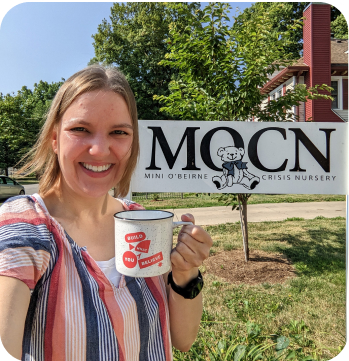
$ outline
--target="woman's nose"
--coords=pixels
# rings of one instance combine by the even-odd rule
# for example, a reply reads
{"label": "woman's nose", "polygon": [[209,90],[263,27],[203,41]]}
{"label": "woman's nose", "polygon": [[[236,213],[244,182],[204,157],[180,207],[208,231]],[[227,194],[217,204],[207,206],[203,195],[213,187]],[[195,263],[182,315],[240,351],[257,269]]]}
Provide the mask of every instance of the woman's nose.
{"label": "woman's nose", "polygon": [[97,156],[104,156],[109,155],[110,152],[108,139],[104,136],[100,135],[95,135],[91,140],[89,151],[90,155]]}

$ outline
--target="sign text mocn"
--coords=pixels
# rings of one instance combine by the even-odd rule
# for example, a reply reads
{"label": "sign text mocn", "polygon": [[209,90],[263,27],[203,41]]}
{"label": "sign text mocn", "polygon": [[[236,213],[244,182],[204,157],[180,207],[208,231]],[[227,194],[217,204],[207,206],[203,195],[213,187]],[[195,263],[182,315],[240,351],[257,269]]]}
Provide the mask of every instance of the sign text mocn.
{"label": "sign text mocn", "polygon": [[347,171],[348,167],[347,142],[347,123],[283,123],[221,122],[193,121],[140,121],[140,159],[132,181],[132,192],[192,192],[225,193],[347,194]]}

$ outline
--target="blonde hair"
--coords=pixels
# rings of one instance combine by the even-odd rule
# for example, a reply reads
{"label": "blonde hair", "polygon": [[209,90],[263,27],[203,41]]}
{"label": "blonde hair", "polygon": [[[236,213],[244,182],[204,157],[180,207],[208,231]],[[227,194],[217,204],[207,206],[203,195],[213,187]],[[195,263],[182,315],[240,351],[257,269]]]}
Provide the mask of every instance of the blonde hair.
{"label": "blonde hair", "polygon": [[25,156],[21,162],[26,161],[28,162],[15,173],[39,173],[39,192],[44,195],[56,185],[60,178],[61,172],[57,156],[53,151],[51,143],[53,131],[58,125],[64,113],[77,97],[85,93],[97,90],[109,90],[121,95],[126,101],[132,121],[133,129],[133,139],[130,157],[127,166],[120,182],[114,186],[116,190],[115,194],[122,197],[127,195],[130,185],[131,177],[137,162],[139,151],[138,120],[136,102],[132,91],[124,75],[118,69],[111,67],[105,67],[98,65],[92,65],[76,73],[66,80],[57,93],[53,100],[47,115],[46,120],[40,132],[38,140],[30,152]]}

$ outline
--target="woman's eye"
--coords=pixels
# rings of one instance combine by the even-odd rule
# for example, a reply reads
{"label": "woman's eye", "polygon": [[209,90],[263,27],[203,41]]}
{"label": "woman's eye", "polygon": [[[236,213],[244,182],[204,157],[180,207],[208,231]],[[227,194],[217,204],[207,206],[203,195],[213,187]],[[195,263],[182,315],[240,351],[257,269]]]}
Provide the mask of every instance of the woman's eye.
{"label": "woman's eye", "polygon": [[129,134],[124,131],[120,130],[115,130],[111,132],[113,133],[112,134],[125,135]]}
{"label": "woman's eye", "polygon": [[83,127],[74,127],[76,128],[72,128],[71,131],[76,132],[87,132],[87,130]]}

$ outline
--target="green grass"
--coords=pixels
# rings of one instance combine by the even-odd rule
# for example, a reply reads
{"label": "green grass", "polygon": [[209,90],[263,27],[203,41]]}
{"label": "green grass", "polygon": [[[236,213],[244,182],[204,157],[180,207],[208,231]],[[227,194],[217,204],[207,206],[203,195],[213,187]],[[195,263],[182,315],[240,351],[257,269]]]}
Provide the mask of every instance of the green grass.
{"label": "green grass", "polygon": [[38,184],[38,180],[34,177],[30,177],[32,178],[14,178],[18,183],[22,185],[31,184]]}
{"label": "green grass", "polygon": [[[255,249],[282,254],[292,261],[297,271],[297,276],[283,284],[235,285],[206,272],[204,274],[205,285],[204,290],[204,311],[198,338],[188,353],[174,352],[175,360],[237,360],[240,353],[242,360],[254,360],[259,351],[262,360],[286,360],[330,360],[341,351],[345,344],[345,218],[338,217],[331,219],[318,218],[311,220],[289,220],[278,222],[249,223],[250,249]],[[214,240],[213,254],[219,253],[229,246],[233,249],[242,248],[240,225],[236,223],[205,227]]]}
{"label": "green grass", "polygon": [[[134,197],[133,200],[141,204],[148,209],[163,209],[186,208],[215,207],[213,206],[225,206],[225,202],[218,202],[217,195],[200,194],[196,195],[192,193],[184,193],[184,198],[161,198],[155,201],[154,198],[161,197],[161,193],[152,193],[147,195],[149,199]],[[285,194],[276,194],[272,195],[268,194],[252,194],[247,204],[279,203],[311,202],[340,201],[345,201],[345,196],[341,195],[307,195]]]}
{"label": "green grass", "polygon": [[[200,194],[186,193],[183,194],[183,200],[181,197],[175,198],[161,198],[162,193],[148,193],[148,199],[144,197],[134,197],[133,201],[141,204],[148,209],[165,209],[188,208],[215,207],[216,206],[226,206],[226,204],[217,200],[217,195]],[[247,204],[281,203],[310,202],[341,201],[345,201],[345,196],[341,195],[316,195],[276,194],[272,195],[268,194],[252,194]],[[31,179],[18,179],[18,182],[23,185],[28,184],[34,184],[38,182],[33,178]]]}

